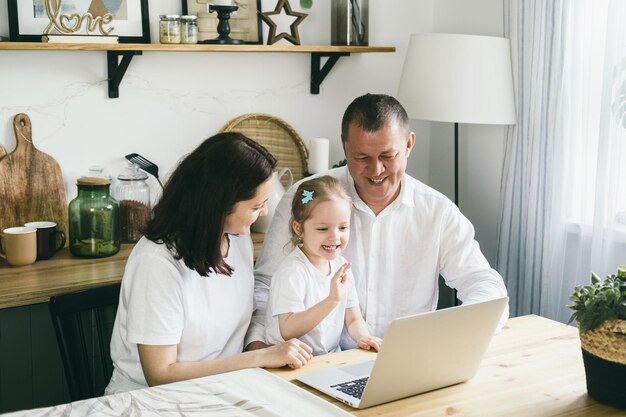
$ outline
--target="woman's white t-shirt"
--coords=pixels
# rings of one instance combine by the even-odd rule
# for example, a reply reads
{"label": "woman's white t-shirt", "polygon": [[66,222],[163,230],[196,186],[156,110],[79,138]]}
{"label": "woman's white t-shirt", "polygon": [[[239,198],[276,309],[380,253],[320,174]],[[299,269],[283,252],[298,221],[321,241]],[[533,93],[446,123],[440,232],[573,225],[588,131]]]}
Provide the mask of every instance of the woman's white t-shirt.
{"label": "woman's white t-shirt", "polygon": [[231,356],[242,352],[244,339],[253,312],[253,251],[250,236],[230,236],[230,250],[224,261],[234,269],[232,276],[214,274],[204,277],[187,267],[182,260],[177,260],[165,244],[157,244],[144,237],[137,243],[128,260],[123,277],[119,303],[111,341],[111,355],[114,365],[113,376],[106,390],[108,394],[146,387],[147,385],[139,359],[137,344],[154,345],[177,345],[177,361],[182,362],[207,360]]}
{"label": "woman's white t-shirt", "polygon": [[[266,323],[266,341],[271,344],[276,344],[284,341],[280,332],[277,315],[292,312],[300,312],[308,309],[321,301],[329,295],[331,279],[339,268],[346,262],[345,258],[339,256],[330,262],[330,275],[324,275],[312,265],[300,248],[296,247],[283,261],[272,278],[267,306]],[[314,355],[319,355],[339,350],[339,344],[345,320],[345,310],[359,305],[354,283],[354,277],[349,269],[345,289],[346,295],[330,314],[308,333],[298,339],[312,347]]]}

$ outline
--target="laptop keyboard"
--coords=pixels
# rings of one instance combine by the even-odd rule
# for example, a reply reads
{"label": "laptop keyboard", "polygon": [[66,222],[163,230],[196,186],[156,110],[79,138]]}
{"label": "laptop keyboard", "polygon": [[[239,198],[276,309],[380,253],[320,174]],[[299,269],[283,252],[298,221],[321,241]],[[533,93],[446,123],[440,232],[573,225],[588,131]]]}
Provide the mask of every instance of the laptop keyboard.
{"label": "laptop keyboard", "polygon": [[361,399],[362,394],[366,384],[367,385],[368,377],[362,378],[338,384],[332,385],[331,384],[331,388],[334,388],[339,391],[346,394],[358,399]]}

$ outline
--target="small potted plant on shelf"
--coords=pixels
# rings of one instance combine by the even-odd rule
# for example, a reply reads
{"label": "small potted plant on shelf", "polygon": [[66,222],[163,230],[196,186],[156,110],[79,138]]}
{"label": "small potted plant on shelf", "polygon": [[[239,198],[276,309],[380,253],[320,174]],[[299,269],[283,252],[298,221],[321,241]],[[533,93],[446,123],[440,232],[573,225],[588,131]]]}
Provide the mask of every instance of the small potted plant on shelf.
{"label": "small potted plant on shelf", "polygon": [[592,273],[590,285],[576,287],[570,298],[574,304],[566,306],[574,311],[568,323],[576,320],[578,324],[586,376],[587,390],[590,396],[597,401],[620,408],[626,409],[626,266],[620,266],[617,274],[609,275],[603,280]]}

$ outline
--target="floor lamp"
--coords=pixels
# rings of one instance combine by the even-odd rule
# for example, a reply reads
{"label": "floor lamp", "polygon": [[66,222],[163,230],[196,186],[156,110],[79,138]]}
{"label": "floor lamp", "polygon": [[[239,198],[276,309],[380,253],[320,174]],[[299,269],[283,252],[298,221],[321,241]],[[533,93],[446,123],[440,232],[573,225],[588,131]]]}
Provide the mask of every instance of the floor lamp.
{"label": "floor lamp", "polygon": [[[458,34],[423,33],[411,35],[400,83],[398,98],[405,108],[410,118],[454,123],[454,203],[459,206],[459,123],[514,125],[516,120],[515,111],[509,40],[505,38]],[[456,293],[440,284],[440,291],[447,293],[442,299],[449,298],[448,304],[456,305]]]}
{"label": "floor lamp", "polygon": [[398,98],[405,108],[410,118],[454,123],[454,203],[459,205],[459,162],[458,123],[489,124],[515,124],[515,111],[509,42],[507,38],[459,34],[421,33],[411,35],[400,83]]}

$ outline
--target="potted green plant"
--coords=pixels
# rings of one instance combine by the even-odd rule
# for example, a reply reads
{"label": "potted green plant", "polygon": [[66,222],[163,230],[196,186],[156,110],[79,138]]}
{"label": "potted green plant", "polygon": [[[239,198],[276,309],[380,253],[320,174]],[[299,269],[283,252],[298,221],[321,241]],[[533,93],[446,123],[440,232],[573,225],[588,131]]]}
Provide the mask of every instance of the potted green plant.
{"label": "potted green plant", "polygon": [[574,311],[568,323],[576,320],[578,324],[588,392],[591,397],[600,402],[617,407],[626,409],[626,266],[620,266],[617,274],[609,275],[603,280],[592,273],[590,285],[576,287],[570,298],[574,304],[566,306]]}

